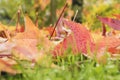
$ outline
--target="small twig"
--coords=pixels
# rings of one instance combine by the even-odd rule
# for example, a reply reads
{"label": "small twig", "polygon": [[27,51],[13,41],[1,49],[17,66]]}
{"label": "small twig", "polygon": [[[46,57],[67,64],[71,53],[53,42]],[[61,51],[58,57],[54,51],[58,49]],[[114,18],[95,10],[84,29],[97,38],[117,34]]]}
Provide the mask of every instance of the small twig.
{"label": "small twig", "polygon": [[38,11],[36,14],[35,26],[38,27]]}
{"label": "small twig", "polygon": [[15,13],[12,18],[8,23],[8,26],[11,24],[16,17],[16,13]]}
{"label": "small twig", "polygon": [[102,36],[106,36],[106,28],[104,23],[102,23]]}
{"label": "small twig", "polygon": [[61,18],[65,10],[68,5],[68,3],[66,3],[58,19],[55,25],[51,35],[50,36],[49,40],[51,40],[51,36],[52,37],[57,26],[59,22],[59,21]]}
{"label": "small twig", "polygon": [[76,10],[75,16],[74,16],[73,20],[74,22],[78,13],[78,10]]}
{"label": "small twig", "polygon": [[[10,25],[17,16],[16,14],[19,12],[17,11],[9,22],[8,25]],[[20,10],[23,16],[23,12],[21,6],[19,6],[18,10]]]}
{"label": "small twig", "polygon": [[16,31],[20,31],[18,29],[18,27],[20,20],[20,14],[21,12],[19,8],[17,13],[18,15],[18,17],[16,25]]}

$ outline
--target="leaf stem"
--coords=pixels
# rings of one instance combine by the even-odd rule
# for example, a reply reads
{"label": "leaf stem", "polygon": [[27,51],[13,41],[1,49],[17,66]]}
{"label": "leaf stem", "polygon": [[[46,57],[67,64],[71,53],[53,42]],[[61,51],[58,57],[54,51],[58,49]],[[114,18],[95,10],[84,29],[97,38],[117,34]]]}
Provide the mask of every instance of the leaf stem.
{"label": "leaf stem", "polygon": [[20,18],[20,14],[21,12],[19,8],[17,13],[18,15],[18,17],[16,25],[16,31],[19,32],[18,26],[19,24]]}
{"label": "leaf stem", "polygon": [[74,16],[73,20],[74,22],[78,13],[78,10],[76,10],[75,16]]}
{"label": "leaf stem", "polygon": [[66,3],[59,17],[57,21],[51,34],[49,40],[51,40],[51,38],[53,35],[58,24],[60,19],[61,19],[62,16],[65,10],[68,5],[68,3]]}

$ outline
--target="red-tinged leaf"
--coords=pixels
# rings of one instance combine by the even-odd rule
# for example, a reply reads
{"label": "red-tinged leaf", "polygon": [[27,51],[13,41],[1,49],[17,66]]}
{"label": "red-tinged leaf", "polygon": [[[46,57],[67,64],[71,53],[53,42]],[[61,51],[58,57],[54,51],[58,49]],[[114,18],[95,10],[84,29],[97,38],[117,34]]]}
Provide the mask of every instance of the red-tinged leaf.
{"label": "red-tinged leaf", "polygon": [[109,47],[108,52],[111,52],[113,54],[119,54],[120,53],[120,49],[117,49],[117,47],[115,48],[110,48]]}
{"label": "red-tinged leaf", "polygon": [[68,21],[64,20],[64,24],[68,26],[68,28],[70,28],[72,32],[69,36],[64,39],[60,44],[56,46],[54,53],[56,55],[60,55],[64,53],[63,50],[64,52],[67,48],[71,47],[74,53],[77,52],[87,53],[88,49],[88,47],[90,47],[90,51],[93,51],[94,47],[93,39],[92,38],[88,30],[82,25],[81,24],[70,21]]}
{"label": "red-tinged leaf", "polygon": [[23,32],[24,32],[25,28],[24,30],[24,26],[21,26],[20,30],[18,31]]}
{"label": "red-tinged leaf", "polygon": [[[42,29],[48,32],[48,35],[46,36],[50,36],[52,33],[54,29],[54,27],[51,26],[47,27],[46,27]],[[55,31],[52,37],[55,37],[56,33]]]}
{"label": "red-tinged leaf", "polygon": [[108,49],[108,53],[109,52],[117,54],[119,51],[120,50],[116,48],[120,46],[120,39],[117,38],[113,36],[110,37],[105,37],[101,39],[101,40],[96,43],[96,47],[97,46],[99,50],[98,51],[102,50],[104,47],[107,51]]}
{"label": "red-tinged leaf", "polygon": [[72,22],[68,21],[64,21],[64,25],[65,24],[72,30],[74,37],[78,50],[82,49],[81,48],[81,47],[85,47],[85,51],[84,48],[82,52],[86,53],[87,52],[86,47],[87,49],[87,46],[91,47],[91,51],[94,45],[94,43],[89,31],[82,25],[78,23],[73,22],[71,21]]}
{"label": "red-tinged leaf", "polygon": [[16,28],[16,32],[24,32],[24,27],[22,26],[18,23]]}
{"label": "red-tinged leaf", "polygon": [[[119,57],[118,54],[120,54],[120,49],[118,49],[116,48],[120,46],[120,39],[117,38],[113,36],[109,36],[111,37],[105,37],[99,40],[96,44],[96,52],[97,50],[96,54],[97,52],[96,58],[100,64],[101,62],[102,64],[107,62],[108,55],[105,53],[109,52],[112,58],[116,58]],[[117,54],[117,57],[116,55]]]}
{"label": "red-tinged leaf", "polygon": [[116,30],[120,30],[120,20],[110,18],[98,16],[98,18],[102,23],[106,24],[112,28]]}

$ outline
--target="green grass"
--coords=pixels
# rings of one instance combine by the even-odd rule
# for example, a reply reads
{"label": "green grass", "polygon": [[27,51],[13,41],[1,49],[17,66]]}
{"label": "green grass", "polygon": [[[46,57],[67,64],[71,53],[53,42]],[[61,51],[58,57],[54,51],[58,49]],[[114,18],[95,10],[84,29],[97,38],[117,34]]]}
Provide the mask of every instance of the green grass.
{"label": "green grass", "polygon": [[[86,57],[80,54],[78,55],[73,55],[68,49],[69,54],[67,56],[61,57],[53,58],[49,56],[47,56],[43,59],[37,62],[34,67],[31,67],[31,63],[27,61],[21,61],[17,60],[18,64],[19,65],[13,66],[16,68],[22,72],[23,73],[21,73],[14,75],[6,73],[1,73],[0,80],[119,80],[120,78],[120,61],[118,60],[108,60],[106,64],[99,64],[94,60],[89,59]],[[51,67],[51,64],[55,63],[56,67]]]}

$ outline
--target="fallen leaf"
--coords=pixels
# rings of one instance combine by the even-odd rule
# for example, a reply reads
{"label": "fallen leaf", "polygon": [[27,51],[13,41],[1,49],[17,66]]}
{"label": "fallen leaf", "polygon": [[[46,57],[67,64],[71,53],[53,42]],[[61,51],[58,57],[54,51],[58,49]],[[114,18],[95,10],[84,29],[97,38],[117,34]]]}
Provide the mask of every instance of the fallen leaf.
{"label": "fallen leaf", "polygon": [[82,25],[81,24],[70,21],[63,20],[65,21],[63,23],[73,32],[68,36],[59,44],[58,44],[54,50],[54,55],[59,55],[63,54],[65,50],[66,50],[70,47],[71,47],[74,53],[79,52],[83,52],[81,53],[86,54],[88,50],[88,47],[90,47],[90,51],[93,51],[94,49],[94,43],[89,31]]}
{"label": "fallen leaf", "polygon": [[120,30],[120,20],[116,19],[115,19],[104,17],[99,16],[97,17],[102,23],[106,24],[112,28],[116,30]]}
{"label": "fallen leaf", "polygon": [[[106,48],[106,50],[109,50],[107,51],[115,54],[117,54],[117,50],[118,52],[117,47],[119,47],[120,45],[120,39],[115,37],[116,36],[111,36],[109,37],[105,37],[99,40],[96,44],[96,45],[99,49],[99,52],[102,48]],[[119,48],[119,50],[120,50],[120,49]]]}
{"label": "fallen leaf", "polygon": [[[22,58],[24,55],[24,58],[28,58],[30,60],[35,60],[42,54],[46,52],[44,51],[48,51],[51,47],[52,49],[52,45],[51,43],[46,36],[46,34],[44,34],[44,30],[39,30],[38,27],[35,26],[32,21],[28,16],[25,16],[25,31],[21,33],[17,33],[15,37],[13,37],[13,41],[14,39],[16,43],[16,46],[14,48],[15,52],[20,53],[18,54],[22,54]],[[38,49],[38,45],[42,46],[40,47],[42,48]],[[48,45],[45,45],[46,44]]]}

